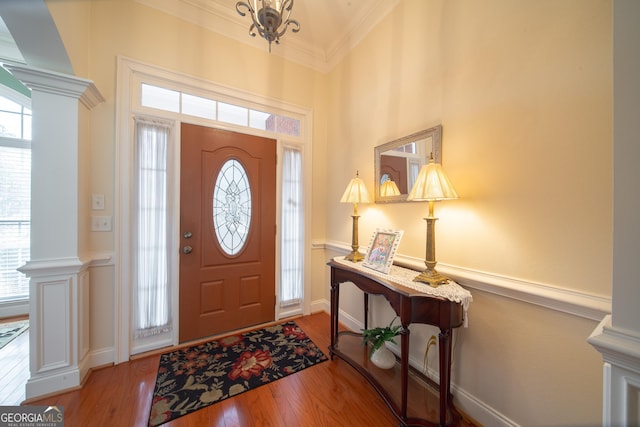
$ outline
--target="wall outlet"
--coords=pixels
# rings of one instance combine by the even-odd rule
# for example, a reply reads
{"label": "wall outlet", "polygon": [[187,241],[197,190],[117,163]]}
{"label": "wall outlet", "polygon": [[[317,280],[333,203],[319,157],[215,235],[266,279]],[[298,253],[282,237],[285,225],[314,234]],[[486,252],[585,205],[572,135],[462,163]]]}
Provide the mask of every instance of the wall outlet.
{"label": "wall outlet", "polygon": [[111,216],[91,216],[91,227],[92,231],[103,232],[107,232],[112,230],[111,222]]}
{"label": "wall outlet", "polygon": [[104,210],[105,206],[105,199],[103,194],[93,194],[92,197],[92,210]]}

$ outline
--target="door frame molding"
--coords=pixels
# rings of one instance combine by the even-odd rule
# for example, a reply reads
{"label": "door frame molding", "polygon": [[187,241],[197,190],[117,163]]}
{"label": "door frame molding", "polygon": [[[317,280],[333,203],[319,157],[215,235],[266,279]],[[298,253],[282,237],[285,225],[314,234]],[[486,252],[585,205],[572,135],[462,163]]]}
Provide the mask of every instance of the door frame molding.
{"label": "door frame molding", "polygon": [[[179,230],[179,210],[180,150],[179,123],[184,122],[276,139],[278,158],[281,158],[283,144],[299,146],[303,156],[304,208],[305,223],[304,276],[303,305],[297,310],[302,314],[309,314],[311,310],[311,219],[312,199],[311,195],[312,151],[312,110],[274,99],[221,85],[196,77],[187,75],[119,56],[117,60],[116,109],[115,195],[114,200],[114,253],[115,265],[114,314],[114,363],[118,364],[129,360],[132,346],[131,336],[132,290],[131,240],[133,204],[131,198],[133,158],[133,117],[138,114],[174,120],[175,126],[172,137],[171,184],[175,190],[169,219],[172,223],[172,229]],[[174,113],[141,107],[137,88],[142,82],[185,91],[207,93],[216,99],[229,100],[238,105],[280,113],[300,120],[301,136],[296,138],[255,129],[192,117],[187,118]],[[172,259],[172,316],[174,320],[172,344],[178,344],[178,297],[179,233],[173,233],[169,247],[175,255]],[[280,230],[281,182],[281,165],[277,169],[277,192],[276,223]],[[278,237],[276,245],[276,280],[279,280],[280,250]],[[279,288],[276,284],[277,301],[275,310],[276,320],[283,314],[279,308]]]}

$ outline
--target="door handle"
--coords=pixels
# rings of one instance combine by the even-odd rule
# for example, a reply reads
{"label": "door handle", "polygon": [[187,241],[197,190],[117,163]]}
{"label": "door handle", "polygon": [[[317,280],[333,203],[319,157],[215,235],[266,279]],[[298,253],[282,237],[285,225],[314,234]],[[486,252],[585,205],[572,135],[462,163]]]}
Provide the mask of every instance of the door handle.
{"label": "door handle", "polygon": [[192,252],[193,248],[190,246],[184,246],[182,250],[183,253],[186,254],[190,254]]}

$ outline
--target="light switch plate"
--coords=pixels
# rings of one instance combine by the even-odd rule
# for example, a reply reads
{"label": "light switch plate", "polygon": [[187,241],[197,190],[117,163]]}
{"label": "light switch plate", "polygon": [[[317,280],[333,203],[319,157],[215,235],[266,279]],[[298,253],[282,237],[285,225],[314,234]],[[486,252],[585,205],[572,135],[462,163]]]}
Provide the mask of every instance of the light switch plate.
{"label": "light switch plate", "polygon": [[106,232],[111,231],[111,216],[91,216],[91,223],[92,231],[102,232]]}
{"label": "light switch plate", "polygon": [[105,206],[105,202],[104,195],[102,194],[93,194],[92,197],[92,209],[95,210],[104,210]]}

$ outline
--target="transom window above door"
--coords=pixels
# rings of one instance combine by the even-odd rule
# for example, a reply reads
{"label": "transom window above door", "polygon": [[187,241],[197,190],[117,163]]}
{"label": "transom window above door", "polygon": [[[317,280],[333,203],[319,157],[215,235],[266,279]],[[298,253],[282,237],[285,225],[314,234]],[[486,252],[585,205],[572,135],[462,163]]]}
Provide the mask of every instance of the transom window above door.
{"label": "transom window above door", "polygon": [[300,137],[300,120],[273,113],[248,108],[231,103],[199,96],[158,86],[142,83],[141,106],[217,121],[296,137]]}

